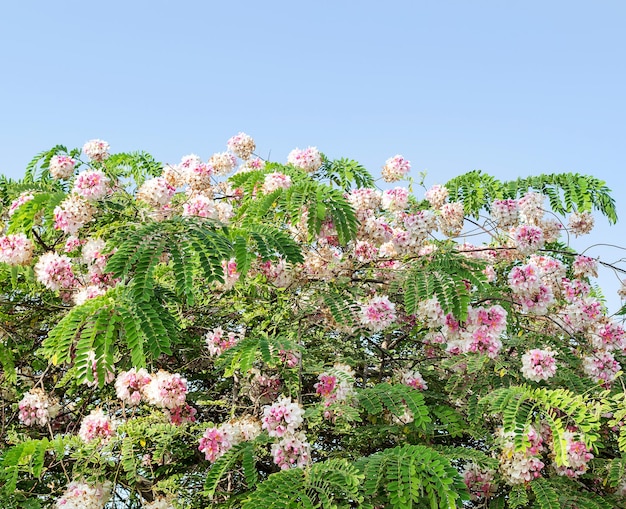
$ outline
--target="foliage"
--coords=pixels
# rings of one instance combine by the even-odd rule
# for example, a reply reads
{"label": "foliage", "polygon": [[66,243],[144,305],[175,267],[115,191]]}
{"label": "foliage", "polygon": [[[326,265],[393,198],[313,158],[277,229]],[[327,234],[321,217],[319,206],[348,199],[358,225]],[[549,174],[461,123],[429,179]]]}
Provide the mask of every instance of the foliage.
{"label": "foliage", "polygon": [[[254,159],[242,133],[229,142],[230,153],[217,153],[206,162],[188,155],[178,164],[162,164],[144,152],[108,154],[105,143],[95,139],[80,150],[59,145],[35,155],[22,180],[0,179],[3,231],[0,241],[0,499],[7,507],[214,508],[382,508],[598,509],[626,507],[626,394],[620,376],[626,350],[626,334],[618,314],[608,317],[597,278],[598,261],[581,256],[562,239],[590,231],[593,211],[616,223],[615,204],[604,181],[574,173],[537,175],[505,182],[475,170],[424,192],[395,184],[409,169],[401,155],[387,160],[379,182],[360,163],[346,158],[330,160],[312,148],[293,152],[285,164]],[[478,230],[480,246],[463,241]]]}

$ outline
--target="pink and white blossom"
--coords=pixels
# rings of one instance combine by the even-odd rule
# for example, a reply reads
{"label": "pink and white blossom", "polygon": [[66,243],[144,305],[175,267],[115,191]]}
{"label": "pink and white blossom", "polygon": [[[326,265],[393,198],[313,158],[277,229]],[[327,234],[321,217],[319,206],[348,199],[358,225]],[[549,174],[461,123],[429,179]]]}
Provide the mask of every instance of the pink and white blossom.
{"label": "pink and white blossom", "polygon": [[33,256],[34,246],[32,241],[22,233],[15,234],[11,234],[0,237],[0,263],[5,263],[12,266],[25,265],[30,264]]}
{"label": "pink and white blossom", "polygon": [[19,197],[12,202],[9,207],[8,213],[9,217],[12,217],[19,207],[28,202],[34,199],[34,195],[31,191],[27,191],[20,194]]}
{"label": "pink and white blossom", "polygon": [[65,255],[59,255],[53,252],[49,252],[42,255],[36,264],[34,270],[38,281],[48,288],[52,290],[66,289],[75,286],[76,282],[70,258]]}
{"label": "pink and white blossom", "polygon": [[272,405],[264,406],[262,422],[262,428],[266,430],[271,437],[276,437],[280,438],[287,434],[293,435],[303,422],[304,410],[298,403],[291,401],[291,398],[282,396]]}
{"label": "pink and white blossom", "polygon": [[90,442],[97,439],[107,440],[115,434],[115,425],[109,416],[105,415],[101,408],[92,411],[89,415],[85,416],[81,424],[78,434],[80,438],[86,442]]}
{"label": "pink and white blossom", "polygon": [[449,195],[449,190],[445,186],[439,185],[434,185],[426,191],[425,196],[426,200],[430,203],[431,207],[436,210],[441,208],[443,206]]}
{"label": "pink and white blossom", "polygon": [[528,379],[537,382],[551,378],[556,372],[556,365],[555,352],[548,348],[549,349],[531,349],[522,356],[522,366],[521,371],[523,376]]}
{"label": "pink and white blossom", "polygon": [[373,331],[381,331],[393,323],[396,319],[395,304],[390,301],[388,297],[383,295],[374,297],[365,303],[361,305],[361,323]]}
{"label": "pink and white blossom", "polygon": [[321,154],[316,147],[308,147],[305,149],[294,148],[289,154],[287,159],[288,163],[308,173],[312,173],[319,169],[322,164]]}
{"label": "pink and white blossom", "polygon": [[151,377],[144,368],[137,370],[136,368],[132,368],[128,371],[120,372],[116,379],[115,386],[116,394],[119,399],[126,404],[132,406],[136,406],[141,402],[144,388],[150,383]]}
{"label": "pink and white blossom", "polygon": [[299,433],[286,435],[278,442],[272,445],[271,450],[274,462],[283,470],[291,468],[302,468],[311,463],[310,449],[310,445],[307,441],[304,433],[300,432]]}
{"label": "pink and white blossom", "polygon": [[72,481],[67,487],[62,496],[56,501],[55,508],[58,509],[103,509],[110,498],[112,488],[111,483],[106,483],[88,484],[84,482]]}
{"label": "pink and white blossom", "polygon": [[248,160],[251,156],[256,148],[255,142],[252,137],[243,132],[239,132],[238,134],[233,136],[228,140],[227,145],[229,150],[238,157],[244,160]]}
{"label": "pink and white blossom", "polygon": [[55,155],[50,159],[49,166],[49,171],[51,176],[56,179],[68,179],[73,175],[74,171],[77,161],[71,157],[66,155]]}
{"label": "pink and white blossom", "polygon": [[208,427],[199,442],[199,446],[198,449],[205,454],[205,459],[211,462],[215,462],[220,457],[232,448],[233,444],[228,433],[218,427]]}
{"label": "pink and white blossom", "polygon": [[91,160],[96,161],[102,161],[109,157],[109,153],[108,153],[110,146],[107,142],[99,139],[94,139],[85,143],[82,150]]}
{"label": "pink and white blossom", "polygon": [[175,193],[175,187],[169,184],[166,178],[162,177],[156,177],[145,181],[138,190],[136,196],[137,200],[142,201],[153,207],[161,208],[169,204]]}
{"label": "pink and white blossom", "polygon": [[382,168],[381,174],[384,181],[387,182],[395,182],[404,179],[409,172],[410,172],[411,166],[410,162],[401,155],[398,154],[386,160],[385,164]]}
{"label": "pink and white blossom", "polygon": [[291,177],[282,173],[278,172],[273,172],[265,176],[263,187],[263,192],[267,194],[279,189],[288,189],[292,184]]}
{"label": "pink and white blossom", "polygon": [[160,369],[156,374],[152,374],[150,382],[144,386],[144,395],[149,403],[162,408],[169,409],[173,409],[182,406],[185,402],[187,391],[187,380],[178,374],[172,374]]}
{"label": "pink and white blossom", "polygon": [[109,186],[109,179],[101,170],[89,170],[79,173],[76,177],[72,191],[79,196],[87,200],[92,201],[102,200],[111,190]]}
{"label": "pink and white blossom", "polygon": [[42,389],[38,388],[33,388],[23,396],[22,400],[18,404],[19,411],[18,418],[24,425],[29,426],[35,425],[44,426],[57,416],[60,409],[57,398],[49,395]]}

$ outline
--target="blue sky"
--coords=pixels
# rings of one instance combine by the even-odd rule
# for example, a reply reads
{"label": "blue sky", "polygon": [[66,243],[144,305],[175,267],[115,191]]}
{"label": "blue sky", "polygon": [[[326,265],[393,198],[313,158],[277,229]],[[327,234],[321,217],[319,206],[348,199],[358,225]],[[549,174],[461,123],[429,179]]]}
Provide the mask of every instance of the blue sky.
{"label": "blue sky", "polygon": [[[606,181],[617,199],[619,216],[626,219],[626,128],[625,1],[439,1],[289,1],[107,1],[5,2],[0,8],[0,54],[3,70],[0,80],[0,173],[19,178],[32,155],[59,143],[73,148],[92,138],[106,139],[114,151],[146,150],[162,161],[175,162],[191,151],[205,157],[224,149],[227,138],[241,130],[255,137],[260,155],[282,162],[293,147],[315,145],[330,157],[353,157],[375,173],[389,156],[399,153],[411,160],[416,173],[427,170],[426,184],[442,183],[466,171],[478,168],[503,180],[539,173],[572,172],[591,174]],[[605,219],[599,219],[596,233],[583,244],[605,242],[626,243],[624,223],[609,228]],[[626,255],[622,250],[595,248],[588,253],[610,263]],[[616,291],[618,284],[605,273],[601,282],[607,293]]]}

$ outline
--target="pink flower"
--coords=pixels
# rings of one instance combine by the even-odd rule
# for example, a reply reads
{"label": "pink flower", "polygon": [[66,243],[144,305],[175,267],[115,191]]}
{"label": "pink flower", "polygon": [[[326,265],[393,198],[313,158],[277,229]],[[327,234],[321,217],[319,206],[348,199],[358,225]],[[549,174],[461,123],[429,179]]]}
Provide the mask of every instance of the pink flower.
{"label": "pink flower", "polygon": [[82,150],[89,158],[95,161],[102,161],[110,156],[108,152],[110,147],[108,143],[102,140],[97,139],[93,139],[85,143]]}
{"label": "pink flower", "polygon": [[316,147],[308,147],[305,149],[294,148],[288,155],[288,163],[309,173],[316,171],[322,164],[322,159],[320,154]]}
{"label": "pink flower", "polygon": [[487,498],[491,496],[495,490],[494,476],[495,472],[489,469],[481,469],[478,465],[471,463],[466,466],[463,472],[463,479],[473,499]]}
{"label": "pink flower", "polygon": [[169,204],[175,193],[175,188],[167,182],[167,180],[163,177],[156,177],[145,181],[139,189],[136,195],[137,200],[142,201],[156,208],[161,208]]}
{"label": "pink flower", "polygon": [[516,225],[519,219],[519,205],[517,200],[511,199],[504,199],[502,200],[494,200],[491,209],[491,215],[495,222],[502,228]]}
{"label": "pink flower", "polygon": [[392,189],[385,190],[382,195],[381,203],[381,207],[385,210],[393,212],[400,211],[406,208],[408,202],[409,190],[404,187],[396,187]]}
{"label": "pink flower", "polygon": [[588,376],[598,383],[604,386],[609,386],[611,382],[615,379],[617,372],[621,370],[621,366],[615,359],[612,353],[607,351],[599,351],[594,354],[583,357],[583,369]]}
{"label": "pink flower", "polygon": [[427,390],[428,387],[425,381],[419,371],[415,370],[411,371],[404,371],[402,374],[402,383],[416,389],[423,390]]}
{"label": "pink flower", "polygon": [[408,174],[411,168],[411,163],[402,156],[398,154],[386,160],[381,172],[382,177],[385,182],[393,182],[401,180]]}
{"label": "pink flower", "polygon": [[574,274],[574,276],[581,278],[588,277],[598,277],[598,261],[589,257],[580,255],[576,257],[572,266]]}
{"label": "pink flower", "polygon": [[356,211],[371,210],[375,210],[381,203],[381,199],[382,197],[380,192],[374,189],[368,188],[358,188],[350,191],[346,196],[347,199]]}
{"label": "pink flower", "polygon": [[161,370],[157,373],[152,375],[149,383],[144,386],[144,394],[149,403],[167,409],[173,409],[182,406],[185,402],[187,391],[187,381],[178,374],[171,374]]}
{"label": "pink flower", "polygon": [[289,176],[279,172],[275,172],[266,175],[263,186],[263,192],[268,194],[278,189],[288,189],[292,184],[291,178]]}
{"label": "pink flower", "polygon": [[459,235],[462,230],[464,222],[464,207],[462,202],[453,202],[451,203],[446,203],[441,206],[441,214],[439,217],[439,222],[442,233],[447,236],[452,237]]}
{"label": "pink flower", "polygon": [[14,266],[19,265],[28,265],[32,259],[34,248],[32,241],[26,237],[26,235],[22,233],[12,234],[0,237],[0,262],[3,263]]}
{"label": "pink flower", "polygon": [[282,470],[296,467],[303,468],[311,462],[310,453],[310,445],[306,440],[305,434],[301,432],[296,434],[284,436],[280,442],[273,444],[271,449],[274,461]]}
{"label": "pink flower", "polygon": [[575,212],[570,215],[568,222],[568,227],[569,231],[573,233],[577,236],[586,234],[590,232],[593,228],[595,221],[593,216],[588,212]]}
{"label": "pink flower", "polygon": [[210,427],[205,430],[203,436],[200,440],[198,449],[205,454],[205,458],[210,462],[214,462],[227,451],[233,447],[229,436],[225,431],[215,427]]}
{"label": "pink flower", "polygon": [[594,456],[587,448],[583,440],[574,440],[574,433],[570,431],[566,431],[564,435],[567,446],[567,465],[563,465],[559,466],[555,465],[555,469],[558,474],[573,478],[577,477],[585,473],[588,469],[588,463]]}
{"label": "pink flower", "polygon": [[102,171],[96,170],[90,170],[79,173],[74,182],[73,192],[85,199],[95,201],[102,199],[109,193],[110,189],[108,185],[109,180]]}
{"label": "pink flower", "polygon": [[243,132],[239,132],[238,134],[230,138],[227,143],[228,149],[232,152],[238,157],[244,160],[248,160],[254,151],[256,147],[255,143],[252,137]]}
{"label": "pink flower", "polygon": [[93,207],[83,198],[77,195],[71,194],[55,208],[53,213],[54,217],[54,228],[68,234],[74,235],[87,223],[93,219],[94,211]]}
{"label": "pink flower", "polygon": [[209,353],[212,357],[220,355],[226,350],[237,344],[241,338],[236,333],[232,332],[225,333],[225,331],[220,327],[215,328],[206,335],[206,340],[208,347]]}
{"label": "pink flower", "polygon": [[67,487],[63,495],[56,501],[55,508],[58,509],[103,509],[111,496],[111,483],[99,484],[91,485],[83,482],[73,481]]}
{"label": "pink flower", "polygon": [[430,204],[433,209],[441,209],[449,195],[449,190],[444,186],[439,185],[435,185],[425,192],[425,198]]}
{"label": "pink flower", "polygon": [[391,302],[387,296],[378,296],[373,298],[361,306],[361,323],[373,331],[381,331],[393,323],[396,319],[395,304]]}
{"label": "pink flower", "polygon": [[120,400],[129,405],[134,406],[138,405],[141,401],[143,388],[150,383],[151,378],[147,371],[142,368],[138,370],[132,367],[129,371],[121,372],[116,379],[115,386],[117,396]]}
{"label": "pink flower", "polygon": [[34,268],[35,273],[38,281],[51,290],[67,289],[75,285],[76,281],[74,275],[70,258],[65,255],[59,255],[53,252],[49,252],[42,255]]}
{"label": "pink flower", "polygon": [[524,224],[514,230],[513,235],[518,251],[524,255],[528,255],[537,251],[543,247],[544,243],[544,237],[541,228]]}
{"label": "pink flower", "polygon": [[91,441],[99,438],[105,440],[105,441],[115,434],[115,427],[110,418],[103,413],[102,409],[93,410],[93,411],[83,419],[78,435],[86,442],[91,442]]}
{"label": "pink flower", "polygon": [[48,395],[41,388],[33,388],[23,396],[22,400],[18,404],[19,410],[18,419],[27,426],[37,425],[44,426],[57,416],[59,409],[58,400]]}
{"label": "pink flower", "polygon": [[556,366],[555,353],[550,349],[534,349],[525,353],[522,357],[522,367],[521,371],[524,377],[530,380],[537,382],[551,378],[556,372]]}
{"label": "pink flower", "polygon": [[63,155],[55,155],[50,159],[49,168],[50,175],[54,178],[59,179],[67,179],[73,175],[76,163],[76,160],[69,156]]}
{"label": "pink flower", "polygon": [[303,422],[304,409],[298,403],[294,402],[288,397],[282,397],[270,406],[264,406],[264,414],[262,420],[262,428],[267,430],[270,436],[279,438],[286,434],[293,434],[296,430]]}
{"label": "pink flower", "polygon": [[10,218],[17,210],[20,206],[34,199],[34,194],[29,191],[21,193],[19,197],[10,204],[8,214]]}

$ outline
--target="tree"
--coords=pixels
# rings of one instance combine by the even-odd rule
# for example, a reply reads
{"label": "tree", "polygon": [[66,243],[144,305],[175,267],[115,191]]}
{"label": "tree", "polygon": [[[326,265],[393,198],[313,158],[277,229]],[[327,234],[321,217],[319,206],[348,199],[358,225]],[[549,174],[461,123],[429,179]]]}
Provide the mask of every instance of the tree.
{"label": "tree", "polygon": [[[241,132],[206,162],[191,154],[175,165],[163,165],[144,152],[111,154],[107,143],[93,139],[80,150],[57,146],[36,156],[19,182],[4,178],[0,184],[5,229],[0,241],[1,389],[0,499],[9,507],[85,507],[400,508],[625,508],[626,392],[620,377],[626,346],[626,332],[616,317],[608,317],[600,289],[595,282],[599,261],[577,254],[564,240],[591,231],[594,211],[616,222],[614,203],[603,181],[580,174],[543,175],[504,183],[477,170],[414,194],[409,162],[398,154],[385,162],[380,186],[360,164],[349,159],[329,160],[314,147],[292,151],[285,165],[254,158],[254,140]],[[479,239],[475,245],[459,241],[472,235]],[[410,188],[394,184],[407,178]]]}

